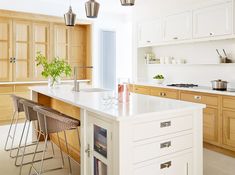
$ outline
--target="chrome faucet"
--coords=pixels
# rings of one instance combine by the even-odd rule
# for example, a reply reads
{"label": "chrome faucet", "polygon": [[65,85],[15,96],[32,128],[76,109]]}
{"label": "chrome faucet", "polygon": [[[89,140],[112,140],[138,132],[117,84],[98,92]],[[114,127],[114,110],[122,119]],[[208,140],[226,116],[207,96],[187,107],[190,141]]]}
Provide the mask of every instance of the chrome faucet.
{"label": "chrome faucet", "polygon": [[92,69],[93,67],[94,66],[90,66],[76,67],[75,65],[74,70],[74,86],[73,91],[78,92],[80,91],[80,82],[78,81],[77,80],[78,73],[78,69]]}

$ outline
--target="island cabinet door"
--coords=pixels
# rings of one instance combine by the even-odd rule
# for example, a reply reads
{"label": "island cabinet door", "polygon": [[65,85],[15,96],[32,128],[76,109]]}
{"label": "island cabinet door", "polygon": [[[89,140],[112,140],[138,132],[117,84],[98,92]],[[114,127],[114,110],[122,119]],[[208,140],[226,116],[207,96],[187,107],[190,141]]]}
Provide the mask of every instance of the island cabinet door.
{"label": "island cabinet door", "polygon": [[193,175],[192,162],[192,156],[191,152],[186,154],[174,156],[165,157],[151,161],[146,162],[139,164],[141,165],[136,165],[134,173],[134,175]]}
{"label": "island cabinet door", "polygon": [[110,124],[91,116],[89,116],[88,121],[88,133],[86,149],[85,149],[88,163],[87,170],[87,175],[112,175],[112,166],[111,161],[112,163],[112,157],[111,152],[112,154],[111,145],[111,129]]}

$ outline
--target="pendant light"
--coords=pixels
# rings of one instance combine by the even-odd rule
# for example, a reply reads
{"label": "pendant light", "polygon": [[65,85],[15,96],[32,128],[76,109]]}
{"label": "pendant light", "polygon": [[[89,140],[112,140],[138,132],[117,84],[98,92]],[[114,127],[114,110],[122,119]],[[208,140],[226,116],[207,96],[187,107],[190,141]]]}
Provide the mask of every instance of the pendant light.
{"label": "pendant light", "polygon": [[133,6],[135,4],[135,0],[120,0],[123,7],[124,6]]}
{"label": "pendant light", "polygon": [[75,26],[76,20],[76,15],[77,14],[73,13],[71,5],[71,1],[70,0],[70,4],[69,11],[68,12],[64,14],[64,18],[66,26]]}
{"label": "pendant light", "polygon": [[97,18],[99,10],[99,8],[100,4],[94,0],[90,0],[85,3],[86,16],[89,18]]}

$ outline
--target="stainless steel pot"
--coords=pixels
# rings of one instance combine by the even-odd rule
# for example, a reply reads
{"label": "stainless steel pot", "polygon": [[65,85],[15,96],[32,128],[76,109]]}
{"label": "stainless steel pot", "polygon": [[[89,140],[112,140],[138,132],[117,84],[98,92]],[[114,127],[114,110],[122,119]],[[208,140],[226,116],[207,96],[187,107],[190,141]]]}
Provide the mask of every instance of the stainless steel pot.
{"label": "stainless steel pot", "polygon": [[227,86],[228,82],[227,81],[223,81],[219,79],[220,80],[217,80],[211,81],[213,90],[217,90],[226,91],[227,90]]}

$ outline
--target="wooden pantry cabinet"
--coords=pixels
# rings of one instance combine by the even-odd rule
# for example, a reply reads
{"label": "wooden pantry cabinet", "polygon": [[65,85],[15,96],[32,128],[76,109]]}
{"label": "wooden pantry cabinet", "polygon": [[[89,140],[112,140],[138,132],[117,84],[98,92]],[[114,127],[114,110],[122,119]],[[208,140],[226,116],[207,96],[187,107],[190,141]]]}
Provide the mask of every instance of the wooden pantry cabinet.
{"label": "wooden pantry cabinet", "polygon": [[[73,27],[68,27],[64,25],[63,19],[48,16],[33,14],[26,14],[24,13],[0,10],[0,78],[0,82],[17,81],[25,81],[40,80],[44,79],[41,75],[42,68],[36,65],[35,59],[37,52],[41,52],[45,56],[50,59],[56,57],[64,58],[72,67],[76,66],[80,67],[85,66],[92,66],[90,53],[91,39],[90,35],[91,29],[90,24],[80,24]],[[78,79],[84,79],[91,78],[91,70],[79,69]]]}

